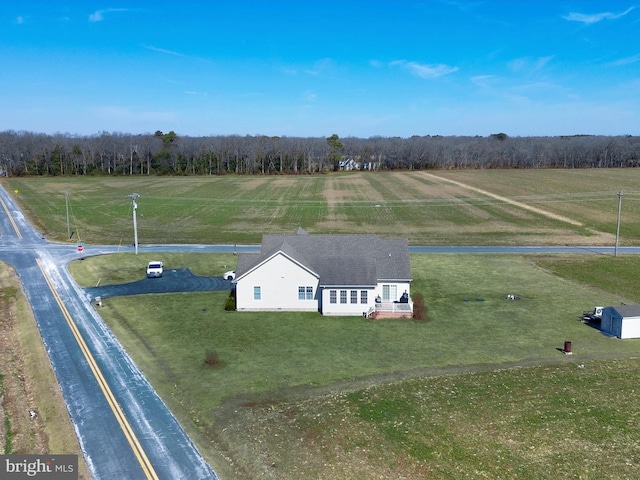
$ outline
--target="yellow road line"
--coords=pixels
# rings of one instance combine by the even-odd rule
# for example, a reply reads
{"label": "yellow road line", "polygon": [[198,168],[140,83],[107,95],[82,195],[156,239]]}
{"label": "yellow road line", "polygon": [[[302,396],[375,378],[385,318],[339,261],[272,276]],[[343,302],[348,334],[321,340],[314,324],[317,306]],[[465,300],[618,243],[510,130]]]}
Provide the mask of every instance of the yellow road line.
{"label": "yellow road line", "polygon": [[106,399],[142,468],[145,474],[147,479],[157,480],[159,478],[123,412],[106,381],[89,349],[76,325],[53,286],[50,279],[44,270],[41,260],[37,259],[38,265],[47,283],[78,343]]}
{"label": "yellow road line", "polygon": [[0,202],[8,217],[13,227],[16,234],[19,239],[22,239],[22,236],[16,224],[14,219],[8,209],[4,201],[0,198]]}

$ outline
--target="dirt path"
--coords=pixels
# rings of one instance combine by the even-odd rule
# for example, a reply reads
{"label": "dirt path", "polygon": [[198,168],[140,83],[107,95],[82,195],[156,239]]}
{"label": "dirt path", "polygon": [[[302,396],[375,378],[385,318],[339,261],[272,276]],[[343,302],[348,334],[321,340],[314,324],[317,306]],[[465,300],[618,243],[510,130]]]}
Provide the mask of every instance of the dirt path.
{"label": "dirt path", "polygon": [[511,205],[542,215],[546,217],[576,226],[583,226],[582,223],[564,216],[560,215],[510,199],[463,183],[445,178],[425,172],[421,172],[423,176],[428,177],[436,181],[441,181],[450,183],[455,185],[481,194]]}

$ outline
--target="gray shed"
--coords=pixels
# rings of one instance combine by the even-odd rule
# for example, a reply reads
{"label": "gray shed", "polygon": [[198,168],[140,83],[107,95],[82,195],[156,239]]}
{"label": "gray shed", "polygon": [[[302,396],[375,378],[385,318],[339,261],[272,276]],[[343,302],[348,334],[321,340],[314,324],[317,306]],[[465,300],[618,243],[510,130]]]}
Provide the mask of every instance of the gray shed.
{"label": "gray shed", "polygon": [[622,339],[631,338],[640,338],[640,305],[629,305],[613,306],[604,308],[602,314],[601,327],[601,331]]}

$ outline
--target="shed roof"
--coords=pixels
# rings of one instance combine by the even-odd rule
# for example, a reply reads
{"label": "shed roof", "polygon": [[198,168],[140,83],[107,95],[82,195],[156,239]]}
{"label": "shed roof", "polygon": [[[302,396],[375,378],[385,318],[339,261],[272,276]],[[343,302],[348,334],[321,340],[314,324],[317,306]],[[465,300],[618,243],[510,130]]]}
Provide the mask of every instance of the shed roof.
{"label": "shed roof", "polygon": [[613,306],[608,308],[613,309],[619,313],[622,317],[640,317],[640,304],[635,304],[633,305],[627,305]]}
{"label": "shed roof", "polygon": [[358,286],[373,285],[382,280],[395,281],[411,281],[411,271],[407,239],[385,239],[373,234],[332,234],[310,235],[300,228],[296,233],[287,235],[277,234],[263,235],[261,252],[256,254],[244,253],[239,256],[236,270],[238,279],[275,254],[281,252],[319,276],[320,286]]}

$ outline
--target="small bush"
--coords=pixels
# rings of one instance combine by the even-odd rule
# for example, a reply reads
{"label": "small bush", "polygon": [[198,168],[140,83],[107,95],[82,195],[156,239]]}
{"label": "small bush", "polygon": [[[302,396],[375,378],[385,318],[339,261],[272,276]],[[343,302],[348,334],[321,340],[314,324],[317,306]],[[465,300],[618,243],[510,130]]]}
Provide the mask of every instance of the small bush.
{"label": "small bush", "polygon": [[207,350],[206,353],[205,362],[207,365],[214,366],[220,365],[221,363],[218,353],[214,350]]}
{"label": "small bush", "polygon": [[225,306],[225,311],[235,311],[236,309],[236,300],[234,292],[232,290],[232,292],[226,301]]}
{"label": "small bush", "polygon": [[415,320],[426,321],[428,320],[427,315],[427,308],[424,304],[424,300],[422,294],[417,293],[412,295],[413,301],[413,317]]}

